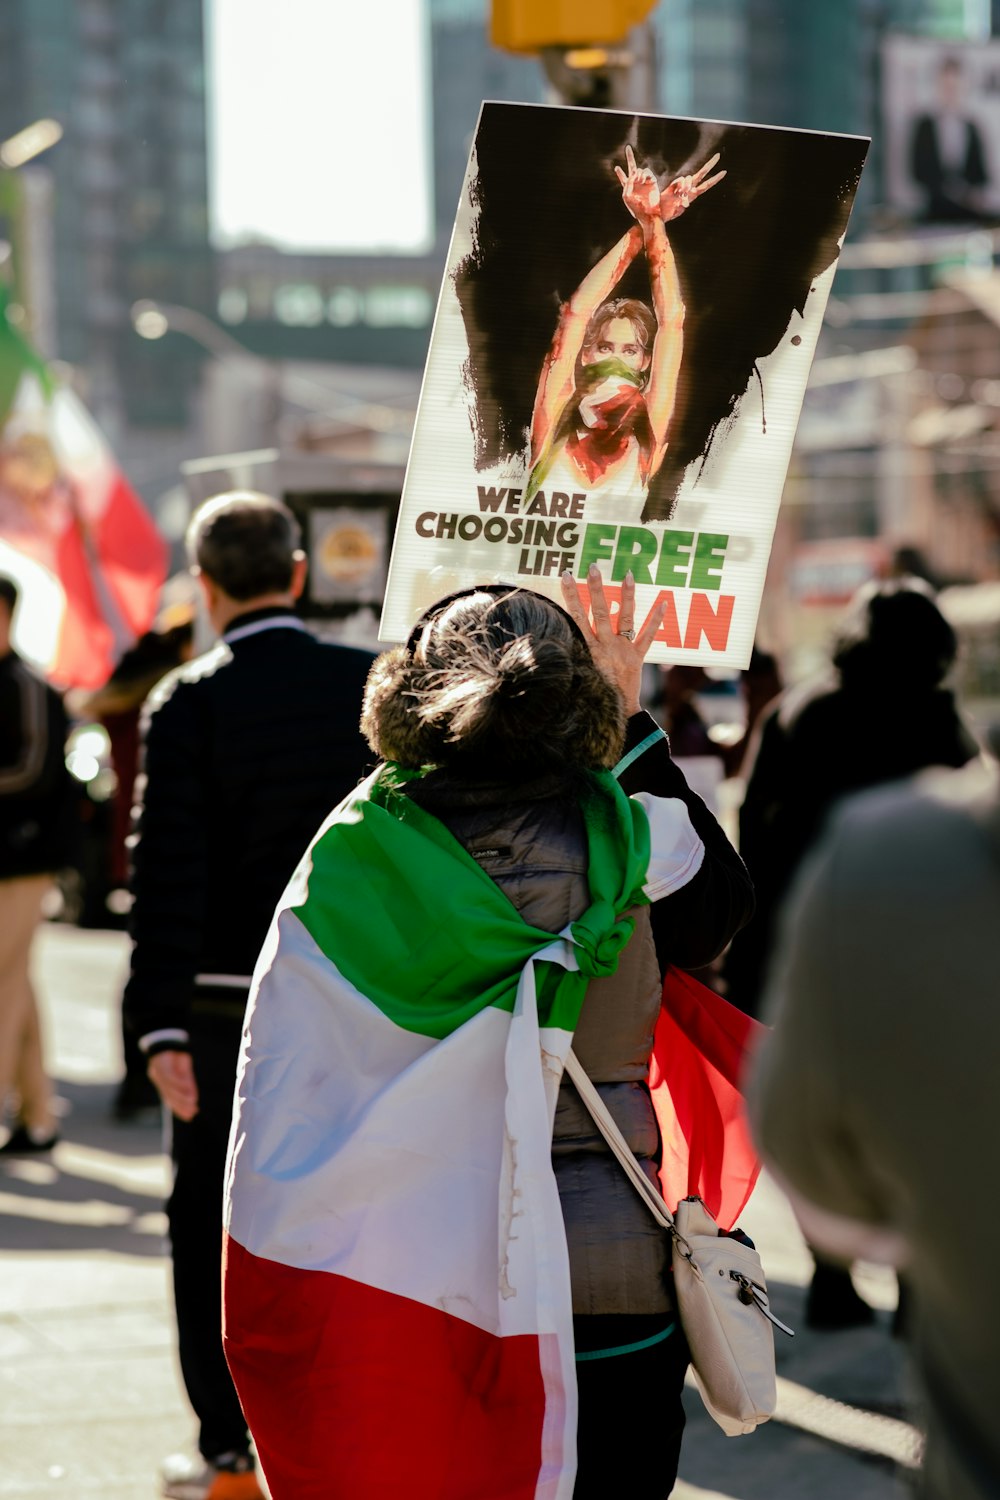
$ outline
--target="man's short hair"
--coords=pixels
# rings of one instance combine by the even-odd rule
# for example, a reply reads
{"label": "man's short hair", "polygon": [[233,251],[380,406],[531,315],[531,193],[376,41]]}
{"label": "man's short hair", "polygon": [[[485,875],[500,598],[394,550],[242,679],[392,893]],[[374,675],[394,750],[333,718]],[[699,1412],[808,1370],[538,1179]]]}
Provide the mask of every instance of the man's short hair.
{"label": "man's short hair", "polygon": [[291,584],[296,555],[301,539],[301,530],[292,512],[282,501],[262,493],[247,491],[232,491],[207,500],[195,512],[187,529],[186,546],[190,564],[197,567],[231,598],[242,603],[268,594],[286,592]]}
{"label": "man's short hair", "polygon": [[13,579],[5,575],[0,575],[0,601],[6,605],[10,614],[13,615],[19,596],[19,590]]}

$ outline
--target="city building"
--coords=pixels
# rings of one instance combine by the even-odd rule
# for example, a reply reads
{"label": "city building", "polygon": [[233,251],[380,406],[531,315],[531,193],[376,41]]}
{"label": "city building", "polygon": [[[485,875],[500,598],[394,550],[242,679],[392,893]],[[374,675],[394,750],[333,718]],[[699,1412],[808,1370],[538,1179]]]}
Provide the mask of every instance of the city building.
{"label": "city building", "polygon": [[52,117],[64,126],[63,138],[34,170],[51,177],[53,353],[74,366],[85,380],[85,393],[103,425],[115,434],[123,425],[176,428],[185,424],[192,377],[202,355],[183,339],[154,350],[134,335],[128,307],[141,297],[173,301],[206,311],[214,311],[214,258],[209,242],[202,0],[6,0],[0,8],[0,137],[8,137],[36,119]]}
{"label": "city building", "polygon": [[967,263],[985,273],[996,247],[981,235],[964,248],[961,235],[919,251],[912,226],[890,212],[884,144],[882,46],[895,33],[952,42],[981,41],[1000,30],[1000,2],[991,0],[857,0],[839,5],[802,4],[800,0],[662,0],[654,13],[662,109],[665,113],[870,135],[872,142],[806,399],[776,535],[761,627],[764,642],[788,657],[804,646],[821,654],[832,621],[863,578],[908,561],[943,582],[1000,577],[1000,463],[994,443],[999,370],[996,331],[1000,302],[989,316],[946,282],[949,274]]}
{"label": "city building", "polygon": [[270,358],[420,368],[424,362],[449,239],[480,106],[485,98],[541,102],[545,93],[544,75],[536,60],[503,54],[488,44],[488,0],[428,0],[434,243],[425,254],[303,254],[264,244],[243,244],[219,252],[218,317],[251,351]]}

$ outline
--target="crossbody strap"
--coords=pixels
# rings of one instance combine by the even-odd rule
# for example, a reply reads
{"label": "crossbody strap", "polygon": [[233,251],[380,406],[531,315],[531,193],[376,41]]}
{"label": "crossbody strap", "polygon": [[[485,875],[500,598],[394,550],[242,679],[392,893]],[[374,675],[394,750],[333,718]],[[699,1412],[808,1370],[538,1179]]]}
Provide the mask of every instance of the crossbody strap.
{"label": "crossbody strap", "polygon": [[674,1219],[663,1197],[650,1181],[630,1149],[613,1117],[574,1052],[571,1048],[566,1059],[565,1068],[589,1113],[628,1177],[659,1224],[668,1230],[689,1258],[691,1248],[677,1229]]}

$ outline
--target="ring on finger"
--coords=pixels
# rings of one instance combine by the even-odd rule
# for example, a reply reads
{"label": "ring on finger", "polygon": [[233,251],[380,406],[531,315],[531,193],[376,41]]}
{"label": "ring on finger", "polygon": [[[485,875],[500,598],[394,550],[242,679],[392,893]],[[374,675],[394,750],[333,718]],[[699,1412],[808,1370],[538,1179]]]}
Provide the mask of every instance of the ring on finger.
{"label": "ring on finger", "polygon": [[629,641],[634,641],[636,633],[635,630],[630,628],[631,629],[619,629],[618,634],[623,638]]}

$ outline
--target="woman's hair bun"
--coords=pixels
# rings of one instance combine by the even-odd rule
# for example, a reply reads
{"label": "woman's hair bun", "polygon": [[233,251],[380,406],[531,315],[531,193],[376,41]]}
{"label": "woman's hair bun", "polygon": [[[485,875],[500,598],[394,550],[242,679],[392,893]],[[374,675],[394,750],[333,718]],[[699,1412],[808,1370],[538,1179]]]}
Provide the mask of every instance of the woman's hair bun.
{"label": "woman's hair bun", "polygon": [[362,728],[376,753],[410,766],[474,763],[485,775],[524,774],[525,768],[559,764],[593,768],[615,764],[620,752],[625,727],[619,693],[601,674],[567,614],[542,597],[523,589],[501,596],[483,593],[464,595],[428,621],[410,653],[405,647],[385,654],[374,663],[366,689]]}

